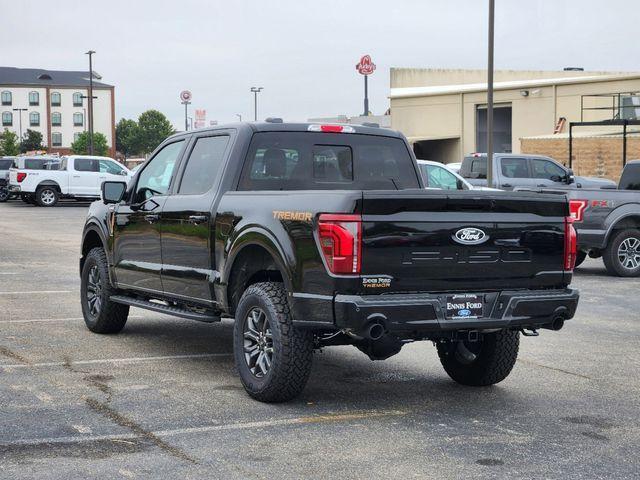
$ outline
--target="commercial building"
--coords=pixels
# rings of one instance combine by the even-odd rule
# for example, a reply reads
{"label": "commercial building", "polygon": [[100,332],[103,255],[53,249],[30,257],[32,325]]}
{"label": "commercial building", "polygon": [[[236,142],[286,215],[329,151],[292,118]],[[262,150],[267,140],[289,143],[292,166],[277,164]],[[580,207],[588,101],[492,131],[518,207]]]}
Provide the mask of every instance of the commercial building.
{"label": "commercial building", "polygon": [[[568,129],[570,122],[590,122],[618,119],[640,119],[640,72],[591,72],[571,70],[555,71],[521,71],[497,70],[494,76],[494,151],[499,152],[554,154],[559,157],[558,141],[563,142],[567,147],[557,160],[568,163]],[[418,157],[447,163],[460,161],[469,152],[486,152],[487,116],[487,87],[485,70],[449,70],[392,68],[391,73],[391,86],[390,97],[392,128],[402,131],[412,144]],[[574,156],[576,173],[596,173],[580,171],[589,159],[579,158],[581,138],[620,135],[620,127],[586,126],[576,129],[577,138]],[[611,166],[604,176],[617,177],[622,161],[611,154]],[[602,155],[608,155],[603,148]]]}
{"label": "commercial building", "polygon": [[[0,67],[0,100],[1,130],[8,129],[19,135],[21,127],[23,135],[28,128],[40,132],[43,137],[43,142],[50,153],[69,154],[71,145],[81,132],[88,130],[87,117],[88,113],[89,79],[89,72],[77,71],[64,71],[27,68]],[[93,119],[94,131],[105,135],[110,151],[110,155],[114,155],[115,130],[114,87],[102,82],[99,74],[93,72]]]}

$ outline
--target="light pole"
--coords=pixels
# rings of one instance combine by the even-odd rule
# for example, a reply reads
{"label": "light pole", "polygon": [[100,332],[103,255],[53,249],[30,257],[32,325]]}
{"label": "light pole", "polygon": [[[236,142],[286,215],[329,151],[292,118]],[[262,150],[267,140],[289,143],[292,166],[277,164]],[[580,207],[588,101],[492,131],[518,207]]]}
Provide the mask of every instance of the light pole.
{"label": "light pole", "polygon": [[487,183],[489,187],[494,187],[493,178],[493,97],[494,55],[494,18],[495,0],[489,0],[489,14],[488,37],[488,54],[487,89]]}
{"label": "light pole", "polygon": [[242,122],[242,115],[240,114],[234,114],[238,117],[238,121],[241,122]]}
{"label": "light pole", "polygon": [[254,93],[254,120],[257,121],[257,96],[259,92],[263,90],[263,87],[251,87],[250,91]]}
{"label": "light pole", "polygon": [[89,139],[88,146],[89,154],[93,156],[94,150],[94,145],[93,136],[94,132],[93,115],[93,80],[92,59],[92,55],[97,52],[90,50],[86,53],[89,57],[89,83],[88,106],[88,123]]}
{"label": "light pole", "polygon": [[19,112],[19,127],[20,141],[22,141],[22,112],[29,110],[26,108],[13,108],[13,111],[15,111]]}

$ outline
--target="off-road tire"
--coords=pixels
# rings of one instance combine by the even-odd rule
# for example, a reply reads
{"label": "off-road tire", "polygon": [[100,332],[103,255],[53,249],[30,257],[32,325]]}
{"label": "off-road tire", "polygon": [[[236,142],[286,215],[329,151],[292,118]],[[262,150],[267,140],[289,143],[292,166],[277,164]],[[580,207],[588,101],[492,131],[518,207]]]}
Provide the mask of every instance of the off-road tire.
{"label": "off-road tire", "polygon": [[625,268],[618,258],[618,251],[621,244],[628,239],[636,239],[640,241],[640,230],[636,229],[625,229],[613,234],[603,252],[602,258],[607,271],[612,275],[624,277],[635,277],[640,276],[640,265],[636,268]]}
{"label": "off-road tire", "polygon": [[441,363],[449,376],[458,383],[469,386],[488,386],[498,383],[506,378],[510,373],[516,361],[519,347],[519,331],[503,330],[493,333],[483,334],[482,338],[474,348],[479,348],[479,352],[474,360],[469,363],[461,361],[456,351],[459,342],[438,343],[437,348]]}
{"label": "off-road tire", "polygon": [[35,196],[35,200],[38,206],[45,207],[53,207],[58,203],[59,199],[59,194],[55,187],[51,186],[44,186],[37,188]]}
{"label": "off-road tire", "polygon": [[575,266],[576,268],[580,266],[583,263],[587,256],[587,253],[582,251],[578,251],[576,255],[576,259]]}
{"label": "off-road tire", "polygon": [[[236,312],[236,319],[234,327],[234,353],[235,363],[243,385],[248,394],[255,399],[264,402],[283,402],[293,399],[301,393],[307,383],[311,370],[313,351],[313,338],[312,333],[294,328],[291,316],[285,288],[281,283],[271,282],[264,282],[250,285],[240,299]],[[263,377],[257,377],[251,370],[245,358],[245,327],[249,314],[256,307],[264,312],[269,322],[272,338],[273,353],[270,368]]]}
{"label": "off-road tire", "polygon": [[[115,290],[110,283],[108,273],[108,265],[105,253],[102,248],[96,247],[89,252],[83,266],[81,278],[81,303],[83,315],[87,328],[95,333],[106,334],[118,333],[123,329],[127,321],[129,310],[129,306],[110,301],[110,297],[115,294]],[[99,274],[101,308],[97,314],[92,314],[87,296],[89,280],[89,274],[95,265]]]}

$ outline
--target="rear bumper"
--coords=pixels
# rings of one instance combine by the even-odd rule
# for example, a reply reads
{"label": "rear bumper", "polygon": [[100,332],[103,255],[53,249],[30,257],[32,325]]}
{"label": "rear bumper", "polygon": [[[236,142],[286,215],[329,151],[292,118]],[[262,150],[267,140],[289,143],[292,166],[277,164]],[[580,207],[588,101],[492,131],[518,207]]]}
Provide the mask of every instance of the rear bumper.
{"label": "rear bumper", "polygon": [[[383,323],[387,331],[402,336],[410,336],[424,333],[463,330],[482,330],[512,328],[536,328],[548,326],[561,316],[564,321],[574,317],[579,298],[579,290],[567,288],[555,290],[527,290],[492,292],[480,292],[485,298],[485,309],[483,317],[470,319],[453,319],[445,317],[446,299],[449,293],[433,294],[425,293],[354,296],[350,295],[336,295],[331,303],[327,302],[325,313],[333,306],[333,328],[348,329],[357,332],[363,330],[372,323]],[[307,322],[295,316],[297,326],[320,327],[319,322]],[[318,304],[313,310],[318,311]],[[301,309],[294,307],[294,312]]]}
{"label": "rear bumper", "polygon": [[12,193],[19,193],[21,192],[21,188],[22,187],[10,184],[9,185],[9,191]]}

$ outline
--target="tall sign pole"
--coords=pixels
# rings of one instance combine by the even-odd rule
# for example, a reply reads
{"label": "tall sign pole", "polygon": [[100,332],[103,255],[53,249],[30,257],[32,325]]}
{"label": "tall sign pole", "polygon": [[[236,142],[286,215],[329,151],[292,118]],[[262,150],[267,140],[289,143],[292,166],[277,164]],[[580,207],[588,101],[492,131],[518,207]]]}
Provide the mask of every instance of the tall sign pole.
{"label": "tall sign pole", "polygon": [[257,121],[257,99],[258,93],[262,91],[264,87],[251,87],[250,91],[254,93],[254,121],[258,122]]}
{"label": "tall sign pole", "polygon": [[88,129],[89,133],[88,150],[90,155],[94,155],[94,133],[93,110],[93,80],[92,59],[92,55],[97,52],[90,50],[86,53],[89,57],[89,82],[88,105]]}
{"label": "tall sign pole", "polygon": [[376,65],[372,61],[370,55],[363,55],[360,60],[360,61],[356,66],[357,71],[364,76],[364,111],[363,116],[369,116],[368,86],[368,76],[372,74],[376,70]]}
{"label": "tall sign pole", "polygon": [[493,95],[494,57],[494,12],[495,0],[489,0],[489,14],[488,37],[488,56],[487,79],[487,183],[489,187],[495,187],[493,180],[493,102]]}
{"label": "tall sign pole", "polygon": [[185,108],[185,131],[188,131],[188,106],[191,102],[192,98],[192,93],[188,90],[183,90],[180,94],[180,99]]}

